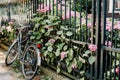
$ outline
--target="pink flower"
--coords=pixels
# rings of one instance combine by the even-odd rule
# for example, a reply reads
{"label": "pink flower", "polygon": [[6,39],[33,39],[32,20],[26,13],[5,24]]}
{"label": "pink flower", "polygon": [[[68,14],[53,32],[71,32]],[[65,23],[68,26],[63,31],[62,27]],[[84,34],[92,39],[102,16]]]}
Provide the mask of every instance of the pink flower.
{"label": "pink flower", "polygon": [[47,42],[49,42],[53,44],[55,43],[55,39],[51,39]]}
{"label": "pink flower", "polygon": [[87,24],[88,28],[92,28],[92,23],[90,22]]}
{"label": "pink flower", "polygon": [[113,29],[120,30],[120,24],[118,24],[113,27],[115,28]]}
{"label": "pink flower", "polygon": [[88,14],[87,18],[88,16],[88,18],[92,18],[92,14]]}
{"label": "pink flower", "polygon": [[77,68],[77,65],[76,64],[72,64],[71,67],[71,68],[75,69],[73,68]]}
{"label": "pink flower", "polygon": [[54,4],[57,4],[57,0],[54,0]]}
{"label": "pink flower", "polygon": [[88,47],[91,51],[95,52],[97,49],[97,45],[90,44]]}
{"label": "pink flower", "polygon": [[[75,17],[75,12],[73,11],[70,12],[71,11],[66,12],[66,18],[64,14],[62,17],[63,21],[65,18],[68,19],[71,17]],[[76,17],[79,17],[80,16],[79,12],[76,12]]]}
{"label": "pink flower", "polygon": [[107,18],[106,21],[107,24],[112,24],[109,18]]}
{"label": "pink flower", "polygon": [[119,67],[116,68],[116,73],[119,74]]}
{"label": "pink flower", "polygon": [[65,59],[63,58],[67,57],[67,52],[62,52],[60,53],[61,59]]}
{"label": "pink flower", "polygon": [[111,41],[105,41],[105,45],[109,47],[111,47],[112,43]]}
{"label": "pink flower", "polygon": [[120,24],[120,21],[117,21],[117,24]]}
{"label": "pink flower", "polygon": [[14,22],[10,21],[12,22],[9,22],[9,25],[13,25]]}
{"label": "pink flower", "polygon": [[[65,6],[60,6],[62,5],[58,4],[58,10],[62,10],[60,9],[65,10]],[[62,8],[61,9],[61,7],[62,7]]]}
{"label": "pink flower", "polygon": [[112,25],[113,24],[109,23],[107,24],[106,25],[106,29],[107,31],[111,31],[112,29],[111,30]]}
{"label": "pink flower", "polygon": [[85,18],[80,19],[82,20],[82,24],[81,22],[82,25],[86,24],[86,22]]}
{"label": "pink flower", "polygon": [[92,37],[90,37],[90,42],[92,39]]}
{"label": "pink flower", "polygon": [[12,30],[10,26],[9,26],[6,28],[8,32],[11,32]]}
{"label": "pink flower", "polygon": [[[50,5],[40,4],[39,7],[39,9],[37,9],[37,12],[43,13],[50,12],[52,9],[51,5],[49,6]],[[41,7],[43,9],[40,9],[40,5]]]}

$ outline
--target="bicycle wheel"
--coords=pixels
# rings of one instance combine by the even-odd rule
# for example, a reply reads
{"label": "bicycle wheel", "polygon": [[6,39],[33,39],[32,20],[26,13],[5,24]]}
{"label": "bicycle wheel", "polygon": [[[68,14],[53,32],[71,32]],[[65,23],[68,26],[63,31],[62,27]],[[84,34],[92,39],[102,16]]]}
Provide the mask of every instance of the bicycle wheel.
{"label": "bicycle wheel", "polygon": [[9,48],[5,59],[5,64],[8,66],[12,64],[16,59],[18,55],[18,48],[17,50],[18,46],[18,43],[16,39]]}
{"label": "bicycle wheel", "polygon": [[37,53],[36,49],[37,49],[35,45],[29,45],[24,54],[23,59],[22,66],[22,70],[23,74],[26,79],[31,80],[33,77],[34,79],[34,77],[36,74],[38,69],[37,60]]}

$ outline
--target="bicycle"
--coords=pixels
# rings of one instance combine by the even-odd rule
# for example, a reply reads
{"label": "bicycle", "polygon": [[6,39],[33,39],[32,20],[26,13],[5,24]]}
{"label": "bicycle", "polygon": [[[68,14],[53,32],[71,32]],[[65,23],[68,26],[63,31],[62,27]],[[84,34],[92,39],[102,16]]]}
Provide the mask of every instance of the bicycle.
{"label": "bicycle", "polygon": [[25,78],[31,80],[29,79],[33,79],[37,72],[38,68],[38,66],[41,66],[41,54],[40,50],[42,46],[41,44],[36,44],[30,41],[30,37],[32,34],[32,32],[27,32],[29,33],[25,36],[26,38],[22,40],[22,38],[24,34],[22,34],[22,31],[26,28],[30,28],[27,26],[25,26],[21,24],[19,25],[22,26],[20,29],[16,29],[17,33],[18,31],[17,37],[11,45],[8,50],[7,53],[5,60],[5,64],[8,66],[10,65],[17,59],[21,62],[22,66],[22,72]]}

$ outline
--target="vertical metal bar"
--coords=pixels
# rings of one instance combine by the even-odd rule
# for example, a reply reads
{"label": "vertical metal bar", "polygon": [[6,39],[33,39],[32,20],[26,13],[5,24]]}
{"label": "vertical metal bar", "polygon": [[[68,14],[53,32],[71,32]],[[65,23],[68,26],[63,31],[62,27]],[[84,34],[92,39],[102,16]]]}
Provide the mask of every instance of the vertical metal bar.
{"label": "vertical metal bar", "polygon": [[[108,58],[107,54],[110,52],[106,51],[105,50],[106,55],[105,60],[106,58],[105,62],[106,60],[105,65],[105,79],[106,79],[108,74],[107,73],[108,69],[108,65],[107,61],[108,63]],[[100,72],[103,73],[103,71]],[[102,75],[101,78],[102,80]],[[101,52],[102,52],[102,51],[101,50]],[[101,64],[101,66],[102,66],[102,65]]]}
{"label": "vertical metal bar", "polygon": [[53,1],[53,16],[54,14],[54,2],[55,4],[54,0]]}
{"label": "vertical metal bar", "polygon": [[40,8],[41,10],[41,2],[42,4],[41,0],[40,1],[39,9]]}
{"label": "vertical metal bar", "polygon": [[74,6],[75,4],[74,9],[74,33],[73,31],[74,35],[74,41],[76,38],[76,31],[75,33],[76,29],[76,0],[74,0]]}
{"label": "vertical metal bar", "polygon": [[57,0],[56,5],[56,14],[58,17],[58,0]]}
{"label": "vertical metal bar", "polygon": [[47,5],[47,0],[45,1],[46,3],[46,7]]}
{"label": "vertical metal bar", "polygon": [[91,43],[94,44],[95,44],[94,36],[95,32],[95,29],[94,31],[95,26],[96,16],[95,17],[96,13],[96,6],[95,2],[97,1],[93,0],[92,1],[92,24],[93,28],[92,26],[91,37]]}
{"label": "vertical metal bar", "polygon": [[[97,54],[96,55],[95,69],[96,69],[95,74],[96,76],[95,77],[97,77],[98,76],[98,69],[99,69],[98,64],[99,64],[99,61],[98,61],[100,56],[100,52],[101,52],[101,2],[102,0],[97,0],[96,3],[97,6],[96,6],[96,45],[97,45],[97,48],[98,48],[96,52]],[[101,57],[103,56],[101,55]],[[102,69],[101,67],[100,69]],[[100,65],[99,65],[100,66]]]}
{"label": "vertical metal bar", "polygon": [[10,9],[10,5],[12,4],[8,3],[8,15],[7,13],[8,17],[8,21],[12,20],[11,19]]}
{"label": "vertical metal bar", "polygon": [[35,0],[33,0],[33,13],[37,12],[35,10]]}
{"label": "vertical metal bar", "polygon": [[[71,0],[69,2],[69,19],[70,17],[69,22],[69,28],[71,28]],[[71,37],[70,36],[70,38],[71,38]]]}
{"label": "vertical metal bar", "polygon": [[80,0],[80,9],[79,7],[80,11],[79,14],[80,12],[80,33],[79,40],[83,40],[81,39],[82,37],[82,32],[81,28],[82,22],[82,8],[81,3],[82,5],[82,0]]}
{"label": "vertical metal bar", "polygon": [[[117,53],[115,51],[114,62],[115,60],[114,65],[114,72],[116,72],[116,63],[117,59],[116,59],[117,57]],[[115,48],[117,48],[117,40],[115,40]],[[114,73],[114,80],[116,79],[116,73]],[[116,38],[118,38],[118,35],[115,35]]]}
{"label": "vertical metal bar", "polygon": [[[91,31],[92,29],[91,34],[91,43],[94,44],[95,44],[94,36],[95,32],[94,27],[95,29],[95,19],[96,11],[96,7],[95,0],[92,0],[92,27]],[[94,69],[95,80],[97,79],[97,77],[96,73],[97,73],[96,69]],[[96,65],[96,62],[95,63]],[[95,65],[94,66],[95,68]]]}
{"label": "vertical metal bar", "polygon": [[[60,5],[60,10],[61,22],[62,24],[62,0],[61,0]],[[70,1],[71,1],[72,0],[70,0]]]}
{"label": "vertical metal bar", "polygon": [[88,12],[88,0],[84,1],[86,2],[86,11],[85,15],[86,15],[86,37],[85,41],[88,42],[87,39],[88,41],[88,37],[87,36],[89,35],[88,32],[88,27],[87,26],[88,20],[87,16],[88,14],[87,10]]}
{"label": "vertical metal bar", "polygon": [[82,8],[81,4],[82,0],[80,0],[80,6],[79,10],[81,11],[79,11],[80,17],[80,31],[79,35],[80,33],[79,37],[79,41],[80,41],[82,37],[81,32],[82,19]]}
{"label": "vertical metal bar", "polygon": [[[112,15],[112,26],[111,30],[112,28],[111,35],[111,43],[113,40],[113,34],[114,22],[114,16],[115,4],[115,0],[113,0],[113,4]],[[112,70],[111,72],[112,66],[112,55],[111,57],[112,53],[111,51],[110,55],[111,53],[110,58],[110,80],[111,80],[112,76],[111,78],[112,74]],[[112,45],[111,46],[112,48]]]}
{"label": "vertical metal bar", "polygon": [[[100,46],[104,46],[105,44],[105,39],[106,25],[106,21],[107,7],[107,0],[103,0],[103,24],[101,36],[102,36],[101,39],[101,43],[102,45]],[[100,63],[100,79],[102,80],[103,78],[103,61],[104,57],[103,59],[104,55],[103,57],[104,50],[102,48],[101,50]],[[107,60],[107,53],[106,55],[106,62]],[[107,69],[107,62],[106,64],[106,71]]]}
{"label": "vertical metal bar", "polygon": [[65,26],[66,24],[66,0],[65,1]]}
{"label": "vertical metal bar", "polygon": [[[51,0],[49,0],[49,12],[51,8]],[[51,12],[48,13],[51,14]]]}

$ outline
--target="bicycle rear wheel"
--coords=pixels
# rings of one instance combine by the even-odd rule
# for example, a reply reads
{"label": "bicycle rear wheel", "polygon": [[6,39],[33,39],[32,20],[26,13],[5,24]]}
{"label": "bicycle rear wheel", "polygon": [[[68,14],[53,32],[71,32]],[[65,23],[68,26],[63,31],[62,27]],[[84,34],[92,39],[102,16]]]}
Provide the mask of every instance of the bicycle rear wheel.
{"label": "bicycle rear wheel", "polygon": [[29,80],[33,79],[36,74],[38,69],[37,60],[37,53],[36,49],[37,49],[35,45],[29,45],[24,54],[23,58],[22,67],[22,71],[25,78]]}
{"label": "bicycle rear wheel", "polygon": [[5,64],[8,66],[12,64],[16,59],[18,55],[18,48],[17,50],[18,46],[18,43],[16,39],[9,48],[5,59]]}

